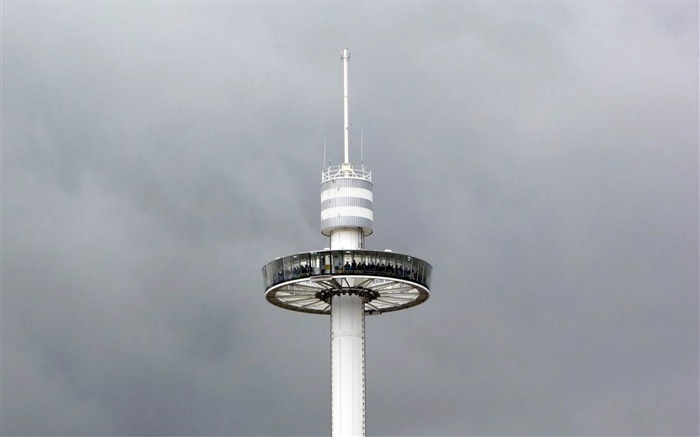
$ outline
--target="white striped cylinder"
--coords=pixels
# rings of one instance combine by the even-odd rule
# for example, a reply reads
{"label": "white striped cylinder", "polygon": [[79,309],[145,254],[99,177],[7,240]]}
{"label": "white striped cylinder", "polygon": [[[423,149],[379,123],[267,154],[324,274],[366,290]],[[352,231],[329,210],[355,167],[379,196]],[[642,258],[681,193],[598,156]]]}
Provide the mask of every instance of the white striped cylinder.
{"label": "white striped cylinder", "polygon": [[365,237],[373,233],[373,185],[370,180],[351,177],[344,177],[340,176],[327,180],[321,184],[321,231],[323,235],[328,236],[335,230],[343,228],[361,228]]}

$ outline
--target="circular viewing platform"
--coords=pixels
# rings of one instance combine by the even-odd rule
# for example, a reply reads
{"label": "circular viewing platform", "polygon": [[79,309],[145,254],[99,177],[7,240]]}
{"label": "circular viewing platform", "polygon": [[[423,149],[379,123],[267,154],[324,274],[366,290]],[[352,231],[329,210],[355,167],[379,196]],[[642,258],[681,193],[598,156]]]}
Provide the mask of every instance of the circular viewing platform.
{"label": "circular viewing platform", "polygon": [[363,297],[365,313],[369,315],[405,309],[419,304],[428,299],[432,266],[427,262],[415,257],[392,252],[364,250],[332,250],[301,253],[275,259],[264,266],[262,270],[266,299],[271,303],[286,309],[303,312],[321,314],[330,314],[330,305],[332,297],[338,295],[357,295]]}

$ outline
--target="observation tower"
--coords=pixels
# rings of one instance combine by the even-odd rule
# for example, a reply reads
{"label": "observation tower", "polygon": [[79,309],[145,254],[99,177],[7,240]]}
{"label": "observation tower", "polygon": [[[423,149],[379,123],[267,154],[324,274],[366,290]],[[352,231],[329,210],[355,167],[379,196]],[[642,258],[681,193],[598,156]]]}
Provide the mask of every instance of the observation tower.
{"label": "observation tower", "polygon": [[329,239],[329,249],[295,254],[275,259],[262,268],[266,299],[274,305],[290,310],[313,314],[330,315],[331,326],[332,436],[356,436],[365,434],[365,317],[413,307],[428,299],[432,267],[429,263],[413,256],[386,251],[365,250],[365,238],[373,233],[373,186],[370,172],[362,166],[351,165],[349,158],[348,73],[349,51],[345,48],[341,53],[344,75],[344,160],[341,165],[325,167],[321,175],[321,233]]}

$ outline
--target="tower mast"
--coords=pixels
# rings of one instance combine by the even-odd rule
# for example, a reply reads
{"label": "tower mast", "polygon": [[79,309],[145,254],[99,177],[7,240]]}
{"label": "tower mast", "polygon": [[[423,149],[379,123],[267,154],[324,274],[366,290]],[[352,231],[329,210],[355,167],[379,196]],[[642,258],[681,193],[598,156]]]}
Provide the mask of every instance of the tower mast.
{"label": "tower mast", "polygon": [[356,436],[365,434],[365,316],[400,310],[418,305],[428,299],[432,265],[418,258],[389,251],[365,250],[365,238],[373,233],[373,186],[371,173],[362,166],[353,166],[349,159],[348,72],[349,53],[347,48],[341,52],[344,74],[344,159],[343,164],[324,168],[321,177],[321,233],[330,239],[330,248],[319,251],[300,253],[275,259],[262,268],[266,299],[276,306],[300,312],[330,315],[331,340],[332,436]]}
{"label": "tower mast", "polygon": [[343,61],[344,79],[344,164],[350,164],[349,157],[349,113],[348,109],[349,105],[348,90],[348,74],[349,52],[346,47],[341,54],[341,60]]}
{"label": "tower mast", "polygon": [[[332,436],[356,436],[365,434],[365,404],[364,315],[364,302],[360,295],[340,294],[331,298],[331,342],[332,418]],[[330,231],[331,250],[362,249],[364,244],[363,232],[351,223],[347,223]],[[349,53],[347,47],[341,54],[344,73],[344,146],[345,158],[342,170],[352,170],[349,160],[348,74]],[[354,285],[355,278],[347,280]]]}

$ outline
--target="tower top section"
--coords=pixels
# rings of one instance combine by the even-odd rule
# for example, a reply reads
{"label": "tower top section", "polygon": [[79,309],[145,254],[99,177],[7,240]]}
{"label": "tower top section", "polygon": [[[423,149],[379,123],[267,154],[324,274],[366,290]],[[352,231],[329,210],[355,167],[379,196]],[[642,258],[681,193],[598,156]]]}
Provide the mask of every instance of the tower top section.
{"label": "tower top section", "polygon": [[321,190],[321,233],[333,239],[333,235],[339,236],[343,233],[351,233],[355,235],[361,235],[359,247],[364,247],[364,237],[370,235],[373,231],[373,186],[371,178],[371,172],[365,169],[363,165],[354,166],[350,163],[349,154],[349,136],[350,126],[349,121],[348,70],[349,52],[346,47],[341,53],[341,60],[343,64],[344,137],[344,160],[341,165],[329,166],[322,171]]}

